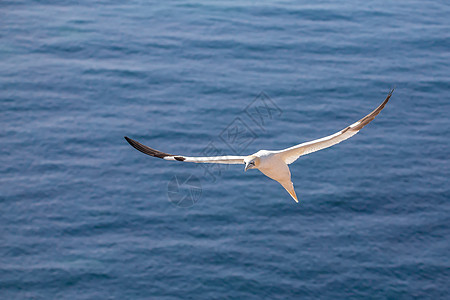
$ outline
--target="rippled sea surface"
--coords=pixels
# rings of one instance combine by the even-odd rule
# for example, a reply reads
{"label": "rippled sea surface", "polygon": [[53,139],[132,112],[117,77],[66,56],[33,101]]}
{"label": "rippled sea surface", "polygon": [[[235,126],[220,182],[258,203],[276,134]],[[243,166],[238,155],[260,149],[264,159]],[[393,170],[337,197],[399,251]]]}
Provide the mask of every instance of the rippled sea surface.
{"label": "rippled sea surface", "polygon": [[[249,1],[0,1],[0,299],[336,299],[446,299],[450,292],[450,174],[449,151],[450,129],[450,7],[447,1]],[[336,132],[367,114],[378,105],[395,85],[394,96],[379,117],[352,139],[328,149],[301,158],[290,167],[300,204],[296,204],[281,186],[253,169],[244,174],[242,165],[219,167],[165,161],[147,156],[130,147],[124,139],[125,135],[164,152],[189,155],[251,154],[261,149],[277,150]]]}

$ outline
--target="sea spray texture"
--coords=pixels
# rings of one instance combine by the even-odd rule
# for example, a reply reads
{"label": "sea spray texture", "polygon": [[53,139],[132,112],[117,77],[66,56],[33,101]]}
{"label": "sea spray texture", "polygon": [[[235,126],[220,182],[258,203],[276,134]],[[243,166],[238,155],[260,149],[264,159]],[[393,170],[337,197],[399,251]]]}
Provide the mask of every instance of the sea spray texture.
{"label": "sea spray texture", "polygon": [[[449,6],[443,2],[301,2],[178,2],[4,1],[0,3],[1,36],[0,41],[0,299],[185,298],[303,299],[394,298],[445,298],[449,293],[449,179],[448,146],[450,122],[448,40]],[[360,118],[379,103],[394,84],[397,91],[382,114],[354,138],[331,148],[302,158],[290,167],[302,205],[295,205],[276,184],[256,172],[243,172],[241,165],[221,169],[215,181],[205,179],[205,170],[194,165],[151,159],[132,149],[123,138],[124,134],[169,153],[200,154],[262,92],[268,95],[283,112],[282,117],[272,119],[247,147],[248,154],[261,149],[279,149],[336,132]],[[201,180],[202,197],[189,208],[181,208],[168,202],[167,186],[177,174],[190,174]],[[219,151],[228,152],[227,145],[218,143]]]}

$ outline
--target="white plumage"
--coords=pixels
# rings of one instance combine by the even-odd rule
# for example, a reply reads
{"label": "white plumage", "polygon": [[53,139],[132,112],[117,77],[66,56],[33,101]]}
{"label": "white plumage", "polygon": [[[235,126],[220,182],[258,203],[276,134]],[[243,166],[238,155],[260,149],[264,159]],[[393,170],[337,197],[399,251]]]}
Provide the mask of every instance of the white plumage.
{"label": "white plumage", "polygon": [[167,160],[189,162],[202,163],[239,164],[245,164],[245,172],[249,169],[258,169],[266,176],[280,183],[289,193],[296,202],[298,201],[291,178],[291,174],[288,165],[294,162],[301,156],[330,147],[343,141],[357,134],[362,128],[368,124],[379,114],[391,97],[393,90],[391,90],[382,104],[369,114],[360,120],[332,135],[304,143],[278,151],[261,150],[251,155],[245,156],[228,156],[206,157],[192,157],[181,155],[173,155],[153,149],[127,137],[125,138],[133,147],[142,152],[149,155]]}

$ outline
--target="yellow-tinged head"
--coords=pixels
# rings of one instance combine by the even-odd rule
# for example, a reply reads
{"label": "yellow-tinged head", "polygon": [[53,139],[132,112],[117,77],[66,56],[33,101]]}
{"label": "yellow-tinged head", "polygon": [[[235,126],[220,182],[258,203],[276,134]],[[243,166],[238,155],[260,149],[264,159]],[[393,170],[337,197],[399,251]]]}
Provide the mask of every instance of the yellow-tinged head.
{"label": "yellow-tinged head", "polygon": [[259,166],[260,162],[260,158],[252,155],[253,156],[249,156],[244,159],[245,167],[244,171],[246,171],[249,169],[257,169]]}

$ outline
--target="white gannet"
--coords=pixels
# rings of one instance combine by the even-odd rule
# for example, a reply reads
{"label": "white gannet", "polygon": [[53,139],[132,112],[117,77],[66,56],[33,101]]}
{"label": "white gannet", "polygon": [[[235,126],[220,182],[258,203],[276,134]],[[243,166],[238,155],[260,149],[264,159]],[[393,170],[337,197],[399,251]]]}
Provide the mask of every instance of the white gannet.
{"label": "white gannet", "polygon": [[301,156],[330,147],[343,141],[353,136],[374,119],[385,106],[393,92],[393,88],[389,93],[384,101],[372,112],[363,118],[340,131],[334,134],[315,140],[296,145],[286,149],[276,151],[262,150],[247,156],[227,156],[205,157],[192,157],[181,155],[174,155],[166,153],[153,149],[125,136],[125,138],[132,147],[148,155],[171,161],[202,163],[237,164],[245,164],[245,171],[252,169],[257,169],[270,178],[280,183],[297,203],[298,201],[291,178],[291,174],[288,165],[294,162]]}

